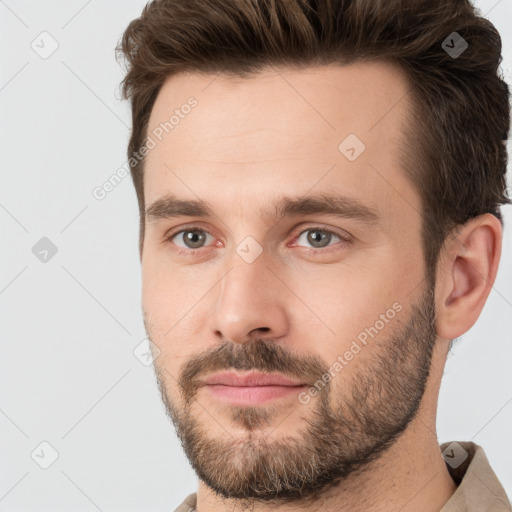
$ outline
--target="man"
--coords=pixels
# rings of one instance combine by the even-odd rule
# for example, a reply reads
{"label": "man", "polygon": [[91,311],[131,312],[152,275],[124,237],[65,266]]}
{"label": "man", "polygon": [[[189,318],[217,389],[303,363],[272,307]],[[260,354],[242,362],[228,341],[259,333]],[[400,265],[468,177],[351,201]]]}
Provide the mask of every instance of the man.
{"label": "man", "polygon": [[133,127],[128,152],[141,215],[140,236],[144,319],[162,397],[190,463],[199,477],[199,490],[186,498],[177,511],[396,511],[409,512],[511,510],[509,500],[480,447],[470,442],[437,444],[436,411],[441,377],[451,342],[476,322],[495,280],[501,251],[502,228],[500,206],[511,201],[505,196],[506,140],[509,128],[508,87],[497,74],[501,48],[498,32],[465,1],[441,0],[394,2],[370,0],[235,0],[161,0],[148,3],[140,18],[129,24],[118,49],[129,62],[122,93],[132,101]]}

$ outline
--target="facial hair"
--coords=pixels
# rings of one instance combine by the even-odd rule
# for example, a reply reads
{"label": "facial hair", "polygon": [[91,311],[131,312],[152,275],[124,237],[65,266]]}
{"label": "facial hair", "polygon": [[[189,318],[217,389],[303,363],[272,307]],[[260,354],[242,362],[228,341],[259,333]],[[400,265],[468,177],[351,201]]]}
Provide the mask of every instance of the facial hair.
{"label": "facial hair", "polygon": [[[306,411],[296,431],[287,436],[265,436],[265,427],[271,427],[279,410],[271,404],[260,406],[229,406],[225,410],[233,423],[244,428],[247,435],[220,439],[209,434],[207,426],[198,421],[192,410],[201,378],[213,371],[232,370],[253,370],[268,373],[277,372],[312,384],[329,371],[329,366],[315,354],[301,355],[267,339],[257,339],[246,344],[224,343],[189,360],[182,369],[178,381],[181,397],[171,396],[166,386],[164,370],[155,363],[155,371],[161,396],[188,459],[196,474],[206,485],[223,498],[240,500],[242,508],[258,502],[276,505],[287,503],[313,501],[351,474],[364,472],[396,441],[416,415],[426,388],[436,338],[434,288],[429,284],[417,304],[412,304],[407,322],[397,317],[389,321],[390,334],[384,339],[384,331],[362,349],[365,353],[359,365],[346,378],[343,369],[333,380],[339,379],[339,391],[333,395],[332,379],[306,406],[297,403],[297,407],[312,407],[314,411]],[[208,418],[221,424],[226,422],[225,417],[211,418],[214,413],[210,406]],[[197,411],[206,406],[196,404]]]}

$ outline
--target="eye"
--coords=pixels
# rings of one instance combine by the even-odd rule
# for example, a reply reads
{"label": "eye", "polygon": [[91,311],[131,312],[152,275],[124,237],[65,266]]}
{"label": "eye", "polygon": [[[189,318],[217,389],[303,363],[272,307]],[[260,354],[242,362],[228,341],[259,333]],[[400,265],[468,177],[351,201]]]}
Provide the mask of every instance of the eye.
{"label": "eye", "polygon": [[[292,245],[308,248],[308,243],[310,249],[322,249],[334,245],[340,242],[342,246],[350,243],[350,239],[334,232],[330,230],[317,227],[312,227],[301,232]],[[178,254],[194,254],[194,250],[199,250],[209,245],[207,242],[211,242],[216,239],[207,231],[203,229],[195,227],[187,229],[183,229],[168,236],[166,240],[172,243],[182,250],[178,251]],[[320,252],[330,252],[328,249]]]}
{"label": "eye", "polygon": [[204,230],[196,228],[194,229],[189,229],[180,231],[170,236],[169,240],[176,244],[179,247],[186,249],[198,249],[202,248],[207,238],[207,237],[214,238],[214,237]]}
{"label": "eye", "polygon": [[306,242],[316,249],[320,249],[325,247],[329,245],[333,240],[333,236],[336,242],[344,242],[348,243],[348,239],[344,238],[334,232],[316,227],[305,230],[301,233],[297,239],[298,245],[302,245],[299,243],[302,239],[302,242]]}

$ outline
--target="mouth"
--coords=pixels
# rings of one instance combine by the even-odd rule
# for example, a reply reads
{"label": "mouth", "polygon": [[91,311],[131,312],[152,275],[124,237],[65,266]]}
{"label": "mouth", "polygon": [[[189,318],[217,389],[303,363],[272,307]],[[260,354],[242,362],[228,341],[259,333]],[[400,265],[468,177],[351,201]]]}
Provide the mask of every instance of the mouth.
{"label": "mouth", "polygon": [[202,386],[214,397],[223,401],[231,403],[233,405],[251,405],[265,403],[282,398],[289,398],[297,395],[308,384],[295,380],[291,379],[279,374],[265,374],[252,372],[244,375],[226,372],[207,377],[202,383]]}

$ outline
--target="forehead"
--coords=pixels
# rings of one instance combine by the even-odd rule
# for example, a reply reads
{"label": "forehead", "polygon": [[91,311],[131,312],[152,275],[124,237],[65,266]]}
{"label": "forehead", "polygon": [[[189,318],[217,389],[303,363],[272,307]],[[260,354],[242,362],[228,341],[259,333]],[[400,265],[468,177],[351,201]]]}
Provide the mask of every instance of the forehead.
{"label": "forehead", "polygon": [[272,68],[246,78],[236,78],[220,74],[180,73],[167,79],[160,91],[150,116],[147,134],[156,142],[146,158],[144,186],[146,205],[169,192],[188,198],[211,198],[217,195],[222,206],[240,198],[241,193],[254,198],[255,207],[262,208],[263,198],[280,194],[301,195],[313,188],[324,191],[336,189],[351,197],[365,197],[372,206],[393,195],[410,196],[410,201],[418,202],[400,167],[398,146],[406,139],[409,107],[408,82],[398,67],[381,62],[301,68],[282,67]]}

